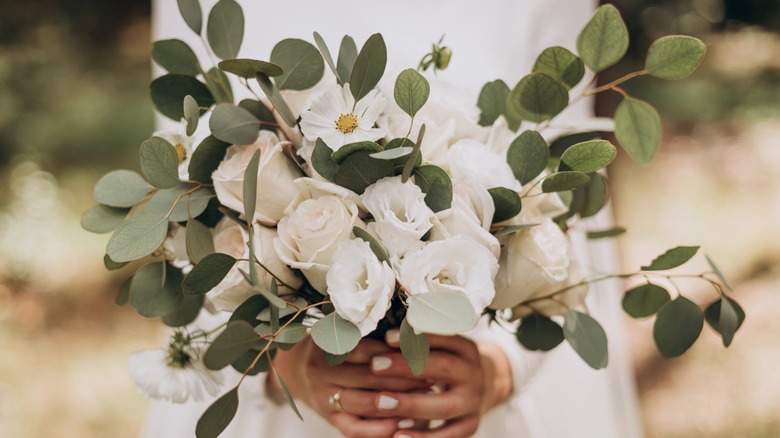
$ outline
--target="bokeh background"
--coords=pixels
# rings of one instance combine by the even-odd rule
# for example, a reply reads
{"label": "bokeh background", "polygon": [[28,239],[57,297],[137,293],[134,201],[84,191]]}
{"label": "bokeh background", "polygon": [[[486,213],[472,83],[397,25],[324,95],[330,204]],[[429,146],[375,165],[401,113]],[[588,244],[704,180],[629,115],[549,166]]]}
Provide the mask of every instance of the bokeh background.
{"label": "bokeh background", "polygon": [[[128,353],[160,343],[160,324],[139,318],[132,309],[114,306],[114,296],[130,270],[107,272],[101,262],[107,236],[88,234],[79,227],[80,214],[93,204],[92,187],[101,174],[118,167],[136,168],[138,145],[153,132],[154,114],[146,89],[150,80],[150,5],[147,1],[109,2],[98,0],[0,0],[0,305],[0,437],[135,437],[146,405],[124,370]],[[641,55],[654,38],[673,33],[693,34],[708,43],[709,52],[700,70],[684,82],[670,83],[651,78],[634,80],[625,88],[653,103],[664,117],[664,143],[653,167],[640,169],[623,156],[610,167],[616,221],[630,230],[619,239],[624,267],[629,271],[676,244],[700,244],[731,279],[748,317],[730,349],[724,351],[717,336],[706,326],[702,338],[683,358],[663,360],[652,345],[652,321],[627,321],[647,437],[780,437],[780,339],[780,269],[780,62],[780,3],[776,0],[626,0],[614,2],[622,12],[632,35],[631,53],[622,63],[605,73],[603,82],[642,65]],[[701,284],[685,284],[686,291],[702,303],[712,300],[712,293]],[[616,103],[607,94],[598,103],[601,111]]]}

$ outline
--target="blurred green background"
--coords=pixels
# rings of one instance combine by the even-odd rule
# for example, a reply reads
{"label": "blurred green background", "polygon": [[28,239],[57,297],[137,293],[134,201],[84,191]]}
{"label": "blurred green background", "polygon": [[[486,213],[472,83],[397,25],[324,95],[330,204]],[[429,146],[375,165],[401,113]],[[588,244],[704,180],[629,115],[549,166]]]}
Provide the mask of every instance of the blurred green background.
{"label": "blurred green background", "polygon": [[[124,370],[128,353],[159,344],[159,324],[137,317],[132,309],[115,307],[113,299],[128,270],[108,273],[101,262],[107,236],[90,235],[79,228],[80,213],[92,205],[92,187],[101,174],[118,167],[136,168],[138,145],[153,132],[154,113],[146,91],[150,78],[150,5],[146,2],[107,2],[96,0],[33,0],[25,2],[1,2],[0,29],[0,348],[0,437],[86,436],[136,437],[145,405]],[[603,82],[642,65],[641,55],[654,38],[671,33],[692,34],[706,41],[710,51],[697,74],[679,84],[644,78],[627,83],[630,92],[655,104],[664,117],[664,144],[655,164],[646,170],[622,158],[610,167],[616,221],[630,230],[620,241],[625,269],[632,269],[676,244],[699,244],[720,263],[735,285],[748,317],[731,348],[725,351],[707,327],[701,341],[685,356],[670,361],[660,357],[652,344],[651,321],[628,321],[647,437],[780,437],[780,375],[774,371],[780,355],[779,293],[780,226],[780,7],[778,0],[627,0],[614,2],[624,15],[632,35],[632,50],[625,61],[604,74]],[[682,286],[702,303],[711,300],[711,293],[695,283]],[[597,103],[602,112],[616,103],[608,93]]]}

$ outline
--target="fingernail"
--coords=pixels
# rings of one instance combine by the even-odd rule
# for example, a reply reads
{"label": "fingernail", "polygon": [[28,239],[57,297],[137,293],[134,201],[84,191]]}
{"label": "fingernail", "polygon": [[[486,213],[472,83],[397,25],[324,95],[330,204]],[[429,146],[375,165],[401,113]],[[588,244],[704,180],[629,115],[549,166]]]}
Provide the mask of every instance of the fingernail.
{"label": "fingernail", "polygon": [[398,407],[399,401],[392,397],[385,395],[380,395],[377,405],[379,409],[390,410],[394,409]]}
{"label": "fingernail", "polygon": [[390,368],[392,364],[392,360],[388,357],[380,356],[376,356],[372,358],[372,369],[375,371],[379,371],[386,370]]}
{"label": "fingernail", "polygon": [[411,435],[405,434],[400,434],[402,435],[398,435],[398,438],[412,438]]}
{"label": "fingernail", "polygon": [[[397,424],[399,429],[409,429],[415,426],[415,420],[410,418],[399,420]],[[405,437],[403,436],[409,437],[409,435],[400,435],[400,437]]]}
{"label": "fingernail", "polygon": [[399,330],[395,329],[386,332],[386,341],[387,343],[396,344],[400,342],[400,334]]}

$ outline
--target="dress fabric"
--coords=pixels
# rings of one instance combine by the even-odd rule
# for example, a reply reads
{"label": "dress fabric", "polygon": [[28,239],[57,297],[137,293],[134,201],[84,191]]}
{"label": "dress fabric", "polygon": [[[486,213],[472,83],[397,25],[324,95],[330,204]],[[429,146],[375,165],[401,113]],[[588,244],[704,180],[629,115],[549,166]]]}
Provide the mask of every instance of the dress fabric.
{"label": "dress fabric", "polygon": [[[501,78],[511,87],[530,70],[536,57],[544,48],[558,45],[574,50],[577,35],[596,7],[595,0],[395,0],[391,1],[369,0],[293,0],[270,2],[239,0],[246,18],[245,35],[239,57],[267,60],[274,44],[284,38],[299,38],[312,41],[312,31],[318,31],[334,52],[344,34],[352,35],[359,47],[372,33],[381,32],[388,46],[388,72],[417,66],[420,59],[441,36],[454,53],[449,67],[437,75],[476,96],[484,83]],[[552,438],[565,437],[631,438],[642,436],[634,383],[622,321],[619,283],[604,282],[591,287],[587,302],[591,314],[603,324],[609,339],[609,365],[606,370],[592,371],[566,343],[547,354],[532,353],[522,349],[511,334],[496,328],[479,327],[472,336],[478,339],[486,336],[500,343],[512,363],[516,388],[512,398],[483,417],[477,437],[493,438],[512,437]],[[340,433],[303,404],[298,405],[306,421],[301,422],[289,407],[276,405],[265,397],[263,390],[265,375],[246,379],[240,389],[239,412],[222,437],[340,437]],[[151,401],[142,432],[143,437],[193,437],[198,418],[211,401],[178,405]],[[198,37],[189,29],[179,15],[176,1],[154,0],[153,5],[153,40],[176,38],[184,40],[194,49],[204,64],[210,59]],[[614,244],[607,242],[586,242],[583,236],[574,235],[575,247],[583,266],[593,272],[616,272],[618,265]],[[565,111],[557,120],[582,119],[592,115],[592,103],[585,99]],[[586,222],[584,228],[601,229],[611,226],[611,212],[607,210]],[[218,324],[223,316],[203,313],[197,323],[205,328]],[[175,122],[158,117],[160,129],[180,129]],[[205,17],[217,0],[201,0]],[[234,82],[237,99],[250,96]],[[163,73],[157,68],[155,76]]]}

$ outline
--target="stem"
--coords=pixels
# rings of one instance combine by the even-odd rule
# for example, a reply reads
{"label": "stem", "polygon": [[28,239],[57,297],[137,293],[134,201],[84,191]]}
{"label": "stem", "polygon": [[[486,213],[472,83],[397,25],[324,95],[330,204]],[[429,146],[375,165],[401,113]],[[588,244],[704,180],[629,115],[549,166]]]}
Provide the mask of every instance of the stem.
{"label": "stem", "polygon": [[649,72],[646,70],[640,70],[628,74],[609,83],[599,87],[584,91],[582,95],[585,96],[593,95],[613,88],[622,83],[632,78],[647,74]]}
{"label": "stem", "polygon": [[294,288],[283,281],[268,268],[262,263],[258,260],[256,256],[255,256],[254,262],[259,265],[259,266],[275,279],[280,286],[283,286],[288,288],[292,290],[296,289]]}

